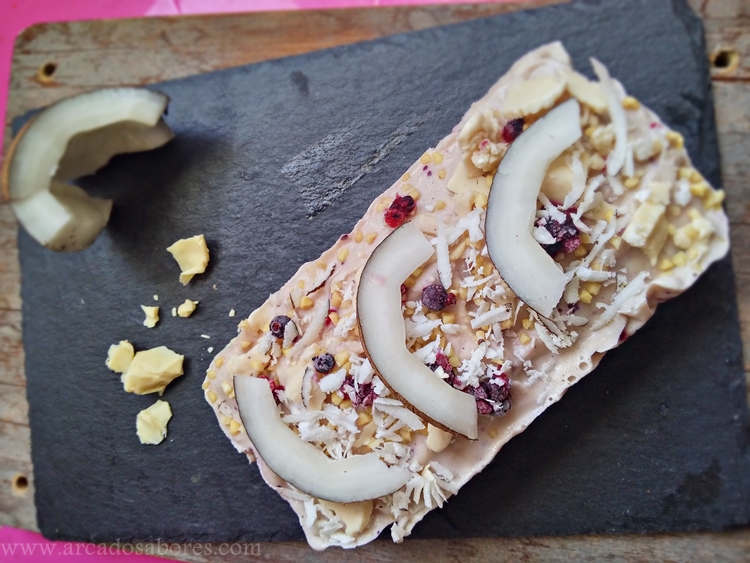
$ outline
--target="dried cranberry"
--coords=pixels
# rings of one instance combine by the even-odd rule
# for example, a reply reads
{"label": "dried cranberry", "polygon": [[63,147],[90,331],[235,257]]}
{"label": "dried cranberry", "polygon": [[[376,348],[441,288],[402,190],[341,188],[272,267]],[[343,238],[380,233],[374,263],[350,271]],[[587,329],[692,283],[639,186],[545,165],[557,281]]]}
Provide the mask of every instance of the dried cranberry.
{"label": "dried cranberry", "polygon": [[269,326],[270,331],[274,337],[283,339],[286,325],[292,320],[288,316],[280,315],[273,318]]}
{"label": "dried cranberry", "polygon": [[455,294],[449,292],[446,299],[446,303],[445,306],[447,307],[455,304],[456,302],[456,298]]}
{"label": "dried cranberry", "polygon": [[[448,303],[449,295],[445,288],[440,284],[434,283],[436,284],[431,284],[423,288],[422,293],[422,302],[425,306],[434,311],[439,311],[445,308]],[[455,303],[455,295],[453,298]]]}
{"label": "dried cranberry", "polygon": [[507,122],[503,128],[502,133],[503,140],[507,143],[511,143],[523,132],[524,120],[522,117]]}
{"label": "dried cranberry", "polygon": [[406,217],[404,213],[398,209],[388,208],[385,212],[385,222],[388,226],[392,228],[396,228],[402,225]]}
{"label": "dried cranberry", "polygon": [[403,284],[401,284],[400,289],[401,298],[401,302],[403,303],[408,300],[407,299],[407,294],[408,290],[406,286]]}
{"label": "dried cranberry", "polygon": [[320,373],[328,373],[332,370],[335,365],[335,358],[330,354],[326,353],[321,355],[313,357],[313,365],[314,369]]}
{"label": "dried cranberry", "polygon": [[385,212],[385,221],[387,225],[393,228],[397,228],[405,221],[406,217],[414,211],[416,207],[416,204],[412,196],[407,195],[403,196],[396,195],[395,199],[388,209]]}

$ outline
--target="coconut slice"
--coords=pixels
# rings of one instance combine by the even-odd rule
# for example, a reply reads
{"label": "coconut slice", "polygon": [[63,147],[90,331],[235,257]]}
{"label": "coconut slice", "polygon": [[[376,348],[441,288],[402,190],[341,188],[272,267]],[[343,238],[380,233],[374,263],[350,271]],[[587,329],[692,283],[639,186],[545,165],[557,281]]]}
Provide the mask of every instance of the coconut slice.
{"label": "coconut slice", "polygon": [[401,488],[412,477],[407,469],[395,466],[389,467],[374,453],[333,460],[313,445],[300,439],[298,435],[282,421],[267,380],[260,378],[236,376],[233,381],[240,417],[254,448],[269,468],[281,478],[314,497],[334,502],[349,503],[375,499],[392,493]]}
{"label": "coconut slice", "polygon": [[474,440],[477,436],[477,412],[474,398],[446,384],[419,360],[410,353],[406,346],[405,327],[401,309],[401,285],[411,273],[433,255],[433,247],[413,221],[401,226],[384,239],[374,251],[365,265],[360,278],[357,299],[357,314],[363,346],[374,370],[395,394],[434,424]]}
{"label": "coconut slice", "polygon": [[91,174],[103,166],[116,154],[149,150],[163,145],[174,136],[162,118],[169,99],[162,93],[133,88],[118,88],[94,91],[65,99],[45,109],[28,122],[11,145],[2,174],[3,191],[19,221],[33,238],[51,250],[66,251],[82,250],[90,246],[108,222],[112,204],[110,200],[90,197],[80,188],[67,184],[69,180]]}
{"label": "coconut slice", "polygon": [[578,101],[571,99],[552,110],[521,134],[513,143],[503,159],[493,180],[488,203],[485,222],[485,235],[489,255],[500,274],[516,295],[530,307],[545,317],[549,317],[560,299],[568,281],[564,273],[533,237],[533,225],[539,193],[547,169],[553,160],[580,138],[581,132],[579,119],[580,109]]}

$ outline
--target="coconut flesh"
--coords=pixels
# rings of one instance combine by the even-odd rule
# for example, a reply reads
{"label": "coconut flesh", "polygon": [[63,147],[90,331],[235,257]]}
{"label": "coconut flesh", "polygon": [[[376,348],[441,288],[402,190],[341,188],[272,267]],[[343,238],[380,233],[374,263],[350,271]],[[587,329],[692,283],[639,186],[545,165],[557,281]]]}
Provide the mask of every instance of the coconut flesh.
{"label": "coconut flesh", "polygon": [[485,223],[485,236],[489,256],[502,277],[514,293],[530,307],[545,317],[549,317],[560,300],[568,281],[567,276],[534,238],[533,229],[540,189],[549,165],[582,136],[579,118],[580,110],[577,100],[571,99],[553,109],[518,136],[506,153],[494,177],[488,200]]}
{"label": "coconut flesh", "polygon": [[396,395],[437,426],[472,439],[477,438],[477,411],[474,397],[451,387],[408,351],[406,344],[405,327],[401,307],[401,285],[409,275],[433,255],[433,247],[414,222],[408,222],[398,228],[382,241],[374,251],[365,265],[360,278],[357,296],[357,314],[362,342],[373,369]]}
{"label": "coconut flesh", "polygon": [[19,221],[30,235],[47,248],[59,251],[83,250],[92,244],[108,222],[112,206],[112,200],[91,197],[82,189],[66,182],[93,173],[103,166],[116,154],[149,150],[163,145],[175,136],[162,118],[169,100],[165,94],[137,88],[115,88],[94,91],[62,100],[39,113],[21,130],[11,146],[2,173],[3,191]]}
{"label": "coconut flesh", "polygon": [[304,441],[282,421],[267,379],[245,376],[234,376],[234,387],[240,418],[255,449],[268,467],[281,478],[313,497],[334,502],[349,503],[378,498],[395,492],[408,482],[412,475],[407,469],[396,466],[389,467],[374,453],[333,460],[312,444]]}

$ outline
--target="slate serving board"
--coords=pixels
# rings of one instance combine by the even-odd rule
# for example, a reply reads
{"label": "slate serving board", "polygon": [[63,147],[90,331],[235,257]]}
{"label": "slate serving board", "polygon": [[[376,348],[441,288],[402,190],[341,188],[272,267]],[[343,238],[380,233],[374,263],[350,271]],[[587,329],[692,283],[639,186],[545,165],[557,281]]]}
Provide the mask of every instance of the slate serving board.
{"label": "slate serving board", "polygon": [[[716,186],[721,182],[712,101],[701,24],[682,0],[599,1],[540,9],[424,31],[153,85],[172,97],[167,120],[178,136],[157,152],[117,157],[97,175],[79,182],[93,194],[115,198],[111,224],[88,251],[64,255],[45,251],[21,231],[19,241],[22,270],[23,323],[38,523],[46,538],[76,540],[260,541],[304,538],[295,515],[223,436],[199,386],[211,357],[234,335],[236,322],[259,305],[305,261],[315,258],[353,225],[372,199],[398,178],[406,167],[451,130],[471,104],[525,52],[548,41],[563,39],[578,69],[591,76],[588,56],[600,58],[629,90],[683,134],[696,167]],[[750,437],[732,268],[728,258],[711,268],[687,294],[662,306],[644,330],[605,357],[600,367],[503,449],[494,462],[441,510],[430,513],[414,532],[414,538],[725,529],[750,522]],[[157,447],[139,445],[135,432],[135,414],[157,398],[125,394],[117,376],[103,366],[109,344],[129,338],[139,350],[164,344],[186,356],[186,374],[169,386],[164,396],[174,411],[167,440]],[[177,239],[204,232],[211,251],[209,270],[184,287],[178,283],[178,268],[165,248]],[[140,304],[151,305],[158,294],[162,320],[154,330],[143,327]],[[201,301],[191,319],[172,318],[169,311],[187,298]]]}

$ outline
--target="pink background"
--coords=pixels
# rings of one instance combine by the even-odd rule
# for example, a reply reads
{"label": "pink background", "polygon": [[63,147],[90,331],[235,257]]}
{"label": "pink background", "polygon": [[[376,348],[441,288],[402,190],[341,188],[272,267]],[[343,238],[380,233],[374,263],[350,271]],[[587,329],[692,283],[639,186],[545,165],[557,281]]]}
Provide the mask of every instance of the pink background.
{"label": "pink background", "polygon": [[[0,0],[0,115],[5,115],[13,47],[16,36],[24,29],[36,23],[77,20],[190,14],[265,11],[277,10],[361,7],[414,4],[478,3],[509,0],[126,0]],[[0,526],[0,562],[5,563],[40,563],[54,561],[86,561],[108,563],[147,563],[160,561],[156,558],[136,555],[63,555],[66,543],[58,542],[55,547],[56,551],[49,555],[40,555],[40,544],[50,544],[37,533]],[[2,144],[3,131],[0,127],[0,148]],[[9,553],[15,546],[15,553]],[[33,548],[37,553],[29,553]]]}

